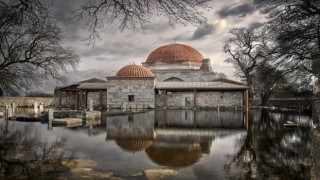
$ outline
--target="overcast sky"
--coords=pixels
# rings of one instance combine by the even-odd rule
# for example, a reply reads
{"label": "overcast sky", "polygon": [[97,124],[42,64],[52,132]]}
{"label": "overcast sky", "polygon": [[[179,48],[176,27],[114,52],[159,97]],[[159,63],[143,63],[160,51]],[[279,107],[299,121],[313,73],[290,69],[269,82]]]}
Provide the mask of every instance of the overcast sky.
{"label": "overcast sky", "polygon": [[[174,43],[174,42],[188,45],[196,49],[206,58],[210,58],[212,63],[213,71],[226,73],[228,79],[237,80],[241,80],[234,75],[234,69],[231,64],[223,62],[229,56],[222,51],[224,41],[228,39],[228,30],[235,27],[246,27],[252,23],[265,21],[263,15],[260,15],[251,1],[245,0],[229,0],[225,1],[217,0],[213,0],[213,7],[210,11],[206,12],[206,16],[211,24],[213,24],[213,28],[197,27],[190,25],[186,26],[180,25],[170,26],[167,19],[160,17],[155,18],[151,27],[143,32],[133,32],[128,30],[122,31],[118,31],[117,26],[107,25],[94,46],[88,45],[88,41],[83,39],[88,38],[88,33],[75,21],[70,19],[70,14],[77,6],[78,1],[72,0],[60,0],[55,2],[56,4],[55,17],[62,29],[65,37],[65,45],[72,47],[80,57],[81,62],[77,70],[68,72],[68,84],[73,83],[94,77],[103,79],[107,76],[113,76],[123,66],[135,63],[140,64],[145,61],[149,54],[155,49],[163,45]],[[53,92],[54,87],[62,85],[54,82],[47,82],[41,90],[48,92]]]}

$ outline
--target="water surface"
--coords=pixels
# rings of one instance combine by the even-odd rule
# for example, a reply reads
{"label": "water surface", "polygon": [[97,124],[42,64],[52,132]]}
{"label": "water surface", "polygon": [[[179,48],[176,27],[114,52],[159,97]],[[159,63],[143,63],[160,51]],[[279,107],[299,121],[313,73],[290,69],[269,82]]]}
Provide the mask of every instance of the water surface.
{"label": "water surface", "polygon": [[[19,177],[51,177],[75,179],[83,177],[100,178],[145,179],[157,177],[164,179],[258,179],[310,179],[310,133],[312,129],[310,116],[288,113],[272,112],[257,110],[251,111],[247,114],[241,111],[191,110],[161,110],[129,115],[103,116],[101,121],[88,121],[73,127],[53,127],[44,122],[25,122],[0,120],[1,127],[0,144],[0,154],[1,171],[0,178]],[[289,120],[300,125],[296,128],[284,128],[283,124]],[[16,113],[25,116],[33,116],[32,112],[20,109]],[[10,146],[13,140],[16,146]]]}

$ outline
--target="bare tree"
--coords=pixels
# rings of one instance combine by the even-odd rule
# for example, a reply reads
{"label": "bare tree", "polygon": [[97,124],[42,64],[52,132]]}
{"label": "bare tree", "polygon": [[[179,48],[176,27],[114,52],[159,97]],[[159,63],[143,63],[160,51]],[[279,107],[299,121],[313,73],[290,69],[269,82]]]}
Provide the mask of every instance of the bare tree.
{"label": "bare tree", "polygon": [[120,30],[128,29],[135,30],[142,30],[148,27],[152,19],[156,17],[163,16],[167,17],[169,20],[169,24],[173,24],[180,23],[185,25],[190,23],[196,25],[208,25],[206,17],[203,14],[203,10],[208,10],[211,8],[209,4],[210,0],[164,0],[166,1],[158,0],[121,0],[123,1],[115,0],[88,0],[75,14],[77,18],[86,20],[86,23],[85,27],[91,32],[90,39],[94,41],[95,38],[99,36],[99,31],[104,28],[104,24],[117,24]]}
{"label": "bare tree", "polygon": [[270,27],[262,24],[254,24],[247,28],[235,28],[230,30],[232,37],[225,42],[224,51],[230,54],[231,58],[226,59],[226,62],[233,64],[236,69],[236,74],[240,76],[245,81],[249,88],[249,94],[250,102],[252,102],[255,94],[259,94],[262,105],[266,105],[270,96],[282,87],[283,87],[286,81],[286,76],[299,68],[299,66],[293,62],[288,57],[280,52],[280,46],[274,41],[274,37],[272,33],[270,33]]}
{"label": "bare tree", "polygon": [[55,140],[42,140],[40,135],[38,131],[30,124],[20,126],[13,124],[7,125],[12,122],[7,122],[7,124],[0,124],[0,179],[19,179],[23,178],[32,179],[43,179],[47,177],[46,175],[55,171],[58,169],[67,169],[61,165],[62,161],[67,161],[72,159],[72,154],[65,149],[66,144],[67,140],[66,137],[58,138]]}
{"label": "bare tree", "polygon": [[255,69],[259,62],[266,60],[267,56],[264,51],[267,49],[267,37],[263,35],[260,31],[260,25],[256,24],[248,28],[233,28],[228,32],[233,36],[227,40],[223,48],[225,52],[230,54],[232,58],[228,58],[224,61],[233,64],[236,70],[236,75],[240,76],[246,83],[249,88],[249,97],[251,104],[255,94],[253,86],[253,78]]}
{"label": "bare tree", "polygon": [[291,58],[291,60],[295,65],[299,65],[301,69],[302,69],[317,76],[319,72],[313,72],[312,67],[312,54],[320,50],[320,1],[316,0],[294,0],[290,1],[286,0],[255,0],[254,2],[259,5],[262,13],[267,15],[266,17],[269,19],[270,29],[276,36],[276,39],[279,44],[281,44],[281,53]]}
{"label": "bare tree", "polygon": [[0,3],[0,87],[6,94],[15,93],[26,90],[34,86],[38,86],[43,79],[53,78],[59,80],[63,80],[62,72],[67,71],[68,68],[75,68],[79,62],[78,56],[74,54],[73,50],[67,47],[62,46],[62,37],[60,28],[55,23],[52,19],[49,8],[45,6],[38,0],[31,1],[27,0],[19,0],[15,1],[5,0],[1,0]]}
{"label": "bare tree", "polygon": [[265,62],[263,63],[258,65],[255,71],[254,82],[255,82],[253,87],[260,97],[261,103],[260,105],[264,106],[268,104],[269,99],[272,95],[290,84],[286,76],[289,72],[290,71],[283,71],[277,70],[277,68],[268,64],[269,63]]}

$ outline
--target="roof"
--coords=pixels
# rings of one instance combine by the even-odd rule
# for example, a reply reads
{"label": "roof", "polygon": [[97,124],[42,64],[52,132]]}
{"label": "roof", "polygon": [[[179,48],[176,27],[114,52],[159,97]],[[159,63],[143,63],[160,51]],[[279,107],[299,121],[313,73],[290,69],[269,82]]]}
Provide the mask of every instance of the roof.
{"label": "roof", "polygon": [[[86,80],[74,83],[70,85],[62,86],[58,87],[59,90],[71,91],[75,91],[79,89],[107,89],[106,86],[107,88],[106,82],[108,81],[96,78],[91,78]],[[79,88],[80,87],[82,88]]]}
{"label": "roof", "polygon": [[223,82],[232,84],[241,85],[245,85],[243,83],[236,81],[224,78],[218,78],[212,81],[215,82]]}
{"label": "roof", "polygon": [[85,81],[78,82],[78,84],[85,83],[104,83],[107,81],[105,80],[104,80],[96,78],[90,78],[92,79],[83,80]]}
{"label": "roof", "polygon": [[139,65],[128,65],[122,68],[116,73],[116,77],[155,77],[153,73],[147,68],[143,66]]}
{"label": "roof", "polygon": [[155,88],[158,89],[176,90],[183,89],[192,89],[211,90],[243,90],[248,89],[248,87],[243,85],[238,85],[229,83],[221,82],[158,82]]}
{"label": "roof", "polygon": [[107,83],[83,83],[81,84],[76,88],[81,89],[107,89]]}
{"label": "roof", "polygon": [[197,61],[202,62],[204,58],[201,53],[192,47],[187,45],[181,44],[170,44],[159,47],[152,52],[149,55],[146,60],[147,64],[149,62],[169,62],[188,61]]}

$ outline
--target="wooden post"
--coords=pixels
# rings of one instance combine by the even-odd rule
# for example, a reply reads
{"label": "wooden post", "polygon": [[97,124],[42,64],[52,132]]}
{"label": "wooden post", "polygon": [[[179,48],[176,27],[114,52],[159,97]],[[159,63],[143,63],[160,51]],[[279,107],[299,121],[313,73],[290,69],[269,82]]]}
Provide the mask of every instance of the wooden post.
{"label": "wooden post", "polygon": [[195,109],[197,106],[197,91],[195,90],[193,90],[193,93],[194,105],[193,105]]}
{"label": "wooden post", "polygon": [[59,105],[58,103],[59,107],[61,107],[62,103],[62,92],[63,91],[59,90],[58,91]]}
{"label": "wooden post", "polygon": [[87,92],[86,89],[84,93],[85,95],[85,109],[89,108],[88,107],[88,101],[87,96]]}
{"label": "wooden post", "polygon": [[100,112],[102,109],[102,92],[101,88],[99,92],[100,106]]}
{"label": "wooden post", "polygon": [[75,94],[76,92],[76,104],[75,102],[76,106],[76,109],[79,110],[80,100],[79,94],[79,90],[76,90]]}
{"label": "wooden post", "polygon": [[248,90],[249,89],[245,90],[245,102],[246,110],[250,109],[249,108],[249,97]]}
{"label": "wooden post", "polygon": [[167,92],[168,91],[164,90],[164,102],[163,107],[166,108],[167,106]]}
{"label": "wooden post", "polygon": [[82,90],[79,90],[78,95],[79,93],[79,108],[81,111],[82,107]]}

